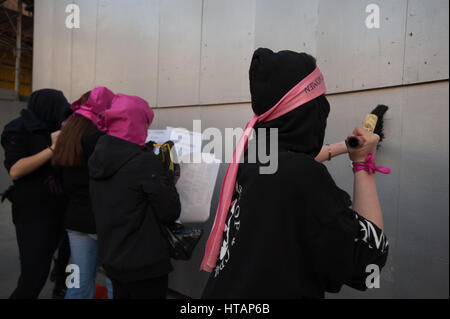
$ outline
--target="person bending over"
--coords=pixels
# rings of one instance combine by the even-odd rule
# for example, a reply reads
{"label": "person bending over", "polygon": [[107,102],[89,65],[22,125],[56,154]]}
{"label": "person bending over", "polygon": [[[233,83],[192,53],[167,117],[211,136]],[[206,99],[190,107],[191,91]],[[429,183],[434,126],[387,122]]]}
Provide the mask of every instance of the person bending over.
{"label": "person bending over", "polygon": [[105,117],[108,133],[100,138],[89,162],[91,199],[97,227],[100,263],[113,283],[114,299],[165,299],[168,287],[168,274],[173,270],[170,262],[168,242],[161,232],[161,225],[169,225],[176,221],[181,211],[179,197],[173,182],[173,176],[169,176],[159,160],[153,152],[146,149],[145,145],[148,129],[154,117],[153,112],[145,100],[135,97],[119,94],[114,98],[110,109],[106,111]]}

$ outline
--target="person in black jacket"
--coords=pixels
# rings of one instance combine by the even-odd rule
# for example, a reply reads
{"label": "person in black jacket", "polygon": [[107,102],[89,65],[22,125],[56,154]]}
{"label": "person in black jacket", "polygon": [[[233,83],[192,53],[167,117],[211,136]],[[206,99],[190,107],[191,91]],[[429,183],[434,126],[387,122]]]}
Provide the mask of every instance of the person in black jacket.
{"label": "person in black jacket", "polygon": [[[316,65],[316,60],[308,54],[285,51],[275,53],[268,49],[258,49],[254,54],[250,70],[250,89],[252,97],[252,107],[257,119],[255,128],[257,135],[255,143],[263,139],[261,144],[270,143],[270,134],[263,135],[259,130],[276,128],[278,133],[278,170],[273,174],[262,174],[261,169],[266,164],[250,162],[248,153],[244,154],[245,161],[239,165],[236,179],[228,184],[234,186],[234,192],[225,212],[224,225],[216,232],[220,237],[210,236],[202,269],[212,272],[202,295],[207,299],[238,298],[247,299],[281,299],[323,298],[326,292],[338,292],[344,284],[359,290],[368,290],[367,279],[371,269],[381,269],[386,263],[388,252],[388,242],[383,231],[383,222],[373,172],[363,170],[355,171],[355,193],[353,205],[348,194],[336,185],[326,167],[315,160],[322,148],[330,106],[324,94],[325,89],[322,75]],[[349,149],[350,159],[364,166],[369,153],[375,154],[379,137],[358,127],[353,133],[363,141],[363,146],[357,150]],[[281,110],[280,115],[265,121],[260,119],[262,115],[277,109],[279,105],[291,105],[290,109]],[[220,224],[220,218],[216,217],[215,226]],[[317,88],[317,93],[307,96]],[[304,97],[301,104],[298,97]]]}
{"label": "person in black jacket", "polygon": [[34,92],[29,100],[27,109],[22,110],[20,117],[6,125],[1,137],[1,143],[5,152],[5,166],[14,183],[5,195],[12,203],[12,212],[19,248],[21,272],[17,287],[10,297],[12,299],[37,299],[48,277],[53,255],[59,244],[64,233],[63,220],[67,202],[62,186],[60,172],[52,167],[50,163],[59,134],[60,127],[70,106],[62,92],[50,89],[45,89]]}
{"label": "person in black jacket", "polygon": [[90,180],[90,189],[98,236],[100,262],[113,284],[114,299],[162,299],[166,297],[168,286],[168,275],[172,269],[170,261],[168,244],[161,231],[160,224],[171,224],[179,217],[181,208],[178,194],[173,182],[173,176],[169,176],[154,153],[145,149],[147,131],[154,117],[153,112],[146,101],[136,97],[119,94],[113,100],[111,108],[106,111],[107,135],[101,137],[89,161]]}
{"label": "person in black jacket", "polygon": [[[98,245],[96,235],[95,219],[92,210],[89,189],[89,173],[87,162],[93,151],[99,138],[103,135],[105,130],[104,115],[106,109],[110,107],[114,93],[104,87],[98,87],[84,95],[72,105],[73,114],[64,125],[53,155],[52,164],[62,168],[64,189],[69,199],[66,215],[65,224],[69,238],[71,251],[71,263],[79,266],[79,285],[73,287],[69,285],[65,299],[92,299],[96,291],[96,281],[98,266]],[[108,294],[112,299],[112,286],[107,278]]]}

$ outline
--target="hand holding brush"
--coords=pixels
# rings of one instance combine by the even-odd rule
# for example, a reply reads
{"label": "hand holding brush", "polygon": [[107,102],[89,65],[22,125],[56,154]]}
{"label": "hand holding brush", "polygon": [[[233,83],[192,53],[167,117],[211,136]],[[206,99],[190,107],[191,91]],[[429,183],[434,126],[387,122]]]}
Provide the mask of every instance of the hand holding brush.
{"label": "hand holding brush", "polygon": [[[382,105],[378,105],[370,114],[366,116],[363,127],[371,133],[377,134],[380,138],[380,143],[384,138],[384,134],[383,130],[384,124],[384,116],[388,109],[388,106]],[[365,143],[360,137],[354,136],[350,136],[346,141],[347,146],[354,149],[361,147]],[[378,146],[379,148],[379,143]]]}
{"label": "hand holding brush", "polygon": [[[364,142],[359,138],[355,136],[350,136],[347,140],[339,143],[333,144],[329,144],[325,145],[317,156],[315,161],[321,162],[330,161],[334,157],[344,154],[348,153],[348,147],[352,149],[360,147]],[[378,105],[366,118],[364,122],[364,128],[370,132],[374,133],[380,136],[380,143],[384,138],[383,126],[384,124],[383,119],[385,114],[389,108],[384,105]],[[378,148],[380,145],[378,143]]]}

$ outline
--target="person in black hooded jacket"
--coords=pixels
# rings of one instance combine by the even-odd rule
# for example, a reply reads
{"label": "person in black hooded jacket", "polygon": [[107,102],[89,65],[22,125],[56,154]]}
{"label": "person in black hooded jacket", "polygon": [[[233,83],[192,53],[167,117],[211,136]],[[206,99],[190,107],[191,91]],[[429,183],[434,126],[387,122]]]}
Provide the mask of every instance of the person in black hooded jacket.
{"label": "person in black hooded jacket", "polygon": [[[261,163],[250,163],[248,154],[244,153],[244,162],[239,165],[233,196],[226,218],[221,243],[219,253],[215,263],[208,262],[208,245],[202,269],[212,272],[203,293],[203,299],[239,298],[249,299],[280,298],[294,299],[301,298],[323,298],[326,292],[338,292],[344,284],[360,290],[366,290],[367,266],[372,265],[382,268],[386,263],[388,251],[388,242],[382,230],[383,224],[376,189],[374,176],[365,171],[355,172],[355,196],[352,210],[350,196],[336,185],[325,166],[314,160],[322,148],[330,105],[323,94],[274,119],[256,124],[256,142],[264,137],[270,143],[270,134],[262,135],[258,129],[278,128],[278,170],[273,175],[260,174]],[[268,49],[258,49],[254,54],[250,70],[250,86],[253,110],[258,117],[270,110],[289,92],[317,69],[315,59],[307,54],[285,51],[275,53]],[[353,133],[366,141],[361,149],[349,150],[352,161],[364,161],[369,150],[375,154],[378,137],[358,127]]]}
{"label": "person in black hooded jacket", "polygon": [[[5,152],[5,158],[4,165],[15,183],[4,195],[12,202],[12,212],[19,248],[21,272],[17,287],[10,297],[14,299],[34,299],[38,297],[48,277],[53,255],[64,235],[63,221],[67,200],[62,188],[60,172],[52,167],[50,163],[58,136],[61,123],[64,119],[70,106],[62,92],[50,89],[45,89],[34,92],[29,100],[27,109],[22,110],[20,117],[6,125],[1,137],[1,143]],[[61,286],[60,277],[64,278],[65,263],[61,261],[63,276],[57,276],[57,284]]]}
{"label": "person in black hooded jacket", "polygon": [[168,286],[168,274],[172,269],[170,261],[168,244],[160,229],[161,224],[171,224],[179,217],[181,208],[179,198],[173,180],[154,153],[145,149],[147,131],[154,117],[153,112],[147,103],[140,98],[117,94],[113,100],[111,107],[105,114],[108,131],[106,135],[100,138],[89,161],[91,199],[96,223],[99,248],[99,260],[113,284],[114,299],[162,299],[166,297]]}

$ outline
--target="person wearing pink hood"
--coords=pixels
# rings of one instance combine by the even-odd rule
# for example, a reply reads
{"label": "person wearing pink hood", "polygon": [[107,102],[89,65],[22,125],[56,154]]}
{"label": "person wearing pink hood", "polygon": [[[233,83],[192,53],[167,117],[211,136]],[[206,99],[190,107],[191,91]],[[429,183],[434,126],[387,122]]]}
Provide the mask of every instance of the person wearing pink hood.
{"label": "person wearing pink hood", "polygon": [[[65,225],[69,238],[71,254],[71,264],[78,265],[80,272],[80,286],[68,287],[65,299],[92,299],[96,291],[96,279],[98,267],[98,249],[95,220],[91,205],[91,200],[89,192],[89,181],[88,160],[94,149],[98,139],[105,134],[106,129],[105,122],[105,111],[110,107],[115,94],[105,87],[98,87],[84,95],[71,106],[74,113],[67,121],[63,128],[52,158],[52,164],[57,167],[61,167],[63,172],[63,186],[69,198],[69,202],[65,219]],[[111,283],[107,281],[109,295],[112,299],[112,290]]]}
{"label": "person wearing pink hood", "polygon": [[98,236],[100,262],[113,284],[114,299],[165,299],[168,287],[168,274],[172,271],[168,244],[161,231],[160,224],[172,224],[179,217],[181,209],[179,197],[173,182],[173,178],[165,169],[154,153],[145,147],[148,129],[154,118],[153,112],[146,101],[138,97],[116,94],[110,109],[105,112],[105,122],[108,129],[107,135],[101,137],[89,161],[90,181],[90,189]]}

